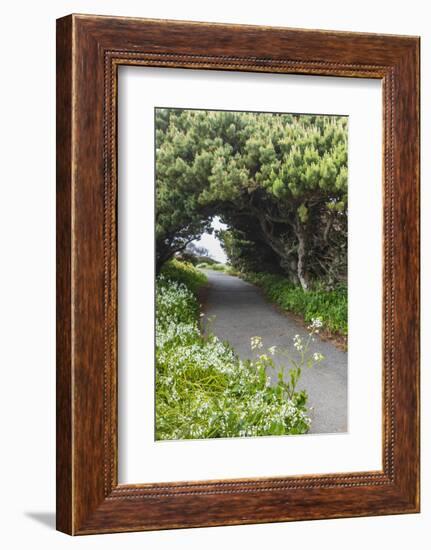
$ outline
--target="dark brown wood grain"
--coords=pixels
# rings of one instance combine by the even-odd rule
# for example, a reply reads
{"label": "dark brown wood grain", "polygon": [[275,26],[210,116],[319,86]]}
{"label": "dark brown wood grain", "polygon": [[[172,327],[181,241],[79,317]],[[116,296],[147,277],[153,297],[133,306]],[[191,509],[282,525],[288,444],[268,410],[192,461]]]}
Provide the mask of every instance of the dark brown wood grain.
{"label": "dark brown wood grain", "polygon": [[[419,95],[419,38],[411,37],[200,23],[72,15],[57,21],[57,529],[74,534],[266,522],[417,512],[419,508]],[[383,333],[383,471],[268,478],[132,485],[117,485],[117,248],[116,223],[117,171],[116,163],[117,67],[123,64],[150,66],[340,76],[381,79],[383,84],[384,125],[383,194],[384,198]]]}
{"label": "dark brown wood grain", "polygon": [[56,456],[57,469],[56,490],[57,528],[62,531],[72,533],[72,410],[71,406],[72,400],[72,350],[71,346],[72,332],[71,317],[72,300],[71,269],[72,253],[71,246],[72,224],[71,184],[72,170],[72,130],[71,117],[72,95],[72,28],[67,19],[62,19],[57,22],[57,87],[56,91],[57,107],[57,122],[56,143],[57,151],[56,174],[57,182],[56,205],[57,216],[56,247],[57,269],[56,292],[56,313],[57,317],[56,328],[57,355],[56,400],[56,435],[57,439]]}

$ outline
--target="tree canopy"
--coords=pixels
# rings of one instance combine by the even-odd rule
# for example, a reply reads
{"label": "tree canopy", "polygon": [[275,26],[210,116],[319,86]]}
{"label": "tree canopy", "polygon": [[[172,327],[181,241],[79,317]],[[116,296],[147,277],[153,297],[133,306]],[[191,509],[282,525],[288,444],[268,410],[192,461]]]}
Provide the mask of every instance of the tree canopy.
{"label": "tree canopy", "polygon": [[211,218],[217,214],[229,229],[218,233],[231,263],[243,268],[266,265],[268,271],[282,271],[306,290],[314,280],[323,280],[332,285],[346,277],[347,268],[347,118],[338,116],[167,109],[156,109],[156,254],[158,267],[205,231],[211,231]]}

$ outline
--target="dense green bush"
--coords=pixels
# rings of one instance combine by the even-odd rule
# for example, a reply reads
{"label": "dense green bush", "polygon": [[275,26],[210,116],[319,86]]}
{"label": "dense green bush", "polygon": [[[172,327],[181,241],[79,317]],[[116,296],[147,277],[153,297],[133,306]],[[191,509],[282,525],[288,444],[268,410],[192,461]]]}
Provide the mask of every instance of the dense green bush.
{"label": "dense green bush", "polygon": [[196,266],[200,269],[210,269],[216,271],[228,273],[234,273],[235,270],[230,266],[226,264],[219,263],[215,263],[209,264],[205,262],[200,263]]}
{"label": "dense green bush", "polygon": [[162,269],[163,275],[167,278],[183,283],[194,293],[202,286],[206,284],[207,280],[206,275],[196,268],[190,263],[173,259],[164,265]]}
{"label": "dense green bush", "polygon": [[217,271],[225,272],[228,268],[225,264],[217,263],[210,266],[210,269]]}
{"label": "dense green bush", "polygon": [[261,273],[240,274],[244,279],[261,287],[269,299],[284,309],[290,311],[303,317],[307,323],[316,317],[321,319],[324,327],[333,333],[348,335],[347,287],[343,285],[329,291],[317,288],[304,292],[302,288],[291,283],[283,276]]}
{"label": "dense green bush", "polygon": [[[295,385],[300,373],[292,368],[287,375],[291,377],[286,382],[281,375],[276,386],[271,386],[267,370],[273,363],[270,355],[262,354],[252,361],[241,361],[227,344],[221,342],[212,334],[202,335],[199,326],[199,306],[195,293],[200,280],[190,267],[171,262],[157,279],[156,304],[156,439],[193,439],[266,435],[300,434],[308,431],[310,423],[306,406],[307,397],[305,391],[295,391]],[[255,338],[254,345],[261,348],[261,341]]]}

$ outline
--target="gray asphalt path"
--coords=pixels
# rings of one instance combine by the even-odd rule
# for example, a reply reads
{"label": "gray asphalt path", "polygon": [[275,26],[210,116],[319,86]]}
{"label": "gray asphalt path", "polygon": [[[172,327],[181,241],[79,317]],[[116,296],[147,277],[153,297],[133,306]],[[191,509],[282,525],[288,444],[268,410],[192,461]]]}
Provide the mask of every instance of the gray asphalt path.
{"label": "gray asphalt path", "polygon": [[[274,345],[281,347],[292,347],[292,338],[297,334],[305,338],[307,331],[290,316],[279,311],[272,305],[266,301],[261,291],[255,286],[239,278],[210,270],[205,270],[209,283],[208,293],[205,300],[204,311],[206,317],[215,317],[211,323],[211,330],[223,341],[228,341],[242,359],[253,358],[253,353],[250,347],[250,337],[262,336],[265,349]],[[347,431],[347,353],[340,350],[331,343],[317,339],[310,347],[310,351],[320,351],[326,359],[312,368],[304,368],[298,387],[307,390],[309,398],[308,404],[311,408],[312,423],[310,433],[338,433]],[[283,360],[275,358],[278,365]]]}

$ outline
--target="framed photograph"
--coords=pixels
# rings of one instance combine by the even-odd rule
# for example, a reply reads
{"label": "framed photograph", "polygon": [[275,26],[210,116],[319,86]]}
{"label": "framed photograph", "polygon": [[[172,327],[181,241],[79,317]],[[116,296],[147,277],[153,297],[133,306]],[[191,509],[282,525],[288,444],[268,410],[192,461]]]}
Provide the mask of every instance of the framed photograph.
{"label": "framed photograph", "polygon": [[77,15],[57,20],[57,529],[71,535],[419,512],[419,37]]}

